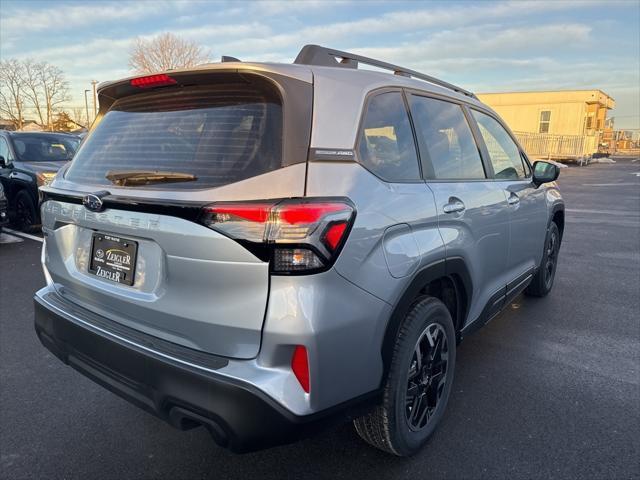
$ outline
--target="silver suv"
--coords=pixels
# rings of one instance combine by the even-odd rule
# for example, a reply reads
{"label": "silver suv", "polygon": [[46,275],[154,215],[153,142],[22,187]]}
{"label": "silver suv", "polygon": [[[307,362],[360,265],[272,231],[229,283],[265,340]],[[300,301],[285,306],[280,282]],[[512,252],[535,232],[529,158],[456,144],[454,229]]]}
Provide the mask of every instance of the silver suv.
{"label": "silver suv", "polygon": [[[533,165],[501,119],[470,92],[418,72],[345,52],[305,45],[293,65],[242,62],[225,56],[221,63],[101,84],[99,117],[73,160],[43,192],[42,218],[45,241],[42,257],[47,286],[35,294],[35,327],[41,342],[61,360],[112,391],[181,429],[205,425],[217,443],[240,453],[289,442],[335,421],[353,418],[357,431],[368,443],[396,455],[413,455],[427,440],[442,417],[452,387],[457,344],[472,331],[488,322],[520,292],[542,297],[551,291],[564,224],[564,204],[555,183],[559,168],[543,161]],[[378,71],[358,69],[359,65],[375,66]]]}

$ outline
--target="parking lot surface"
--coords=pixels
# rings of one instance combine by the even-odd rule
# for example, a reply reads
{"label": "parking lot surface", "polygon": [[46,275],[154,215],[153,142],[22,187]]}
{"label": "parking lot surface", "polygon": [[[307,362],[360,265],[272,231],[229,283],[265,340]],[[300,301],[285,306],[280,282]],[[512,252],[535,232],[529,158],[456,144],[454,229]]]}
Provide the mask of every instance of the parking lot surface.
{"label": "parking lot surface", "polygon": [[96,385],[50,355],[38,342],[33,329],[32,294],[45,283],[39,265],[41,243],[33,239],[6,235],[0,249],[0,478],[86,478],[97,479],[160,478],[366,478],[370,479],[427,478],[640,478],[640,162],[625,161],[612,165],[602,164],[562,169],[560,184],[567,203],[566,226],[554,290],[546,299],[518,298],[507,310],[459,346],[455,385],[445,418],[427,447],[412,459],[397,458],[369,448],[348,425],[332,428],[313,438],[295,444],[246,455],[234,455],[216,446],[203,428],[181,433]]}

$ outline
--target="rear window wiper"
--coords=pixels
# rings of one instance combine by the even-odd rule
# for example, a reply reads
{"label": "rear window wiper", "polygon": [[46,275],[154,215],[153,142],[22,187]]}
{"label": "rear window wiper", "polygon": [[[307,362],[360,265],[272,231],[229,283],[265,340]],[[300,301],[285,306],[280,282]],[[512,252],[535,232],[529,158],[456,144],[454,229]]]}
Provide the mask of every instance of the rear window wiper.
{"label": "rear window wiper", "polygon": [[132,170],[114,170],[106,172],[105,177],[117,186],[138,185],[144,185],[156,183],[166,183],[181,182],[196,181],[197,177],[194,175],[180,172],[162,171]]}

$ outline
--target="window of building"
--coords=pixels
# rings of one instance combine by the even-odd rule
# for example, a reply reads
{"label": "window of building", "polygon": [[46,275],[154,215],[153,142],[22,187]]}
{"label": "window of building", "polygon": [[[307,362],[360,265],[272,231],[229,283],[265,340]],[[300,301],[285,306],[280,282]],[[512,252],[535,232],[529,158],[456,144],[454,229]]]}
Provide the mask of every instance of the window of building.
{"label": "window of building", "polygon": [[586,117],[586,119],[585,128],[588,130],[593,128],[593,115],[591,114]]}
{"label": "window of building", "polygon": [[549,131],[550,121],[551,115],[551,111],[545,110],[547,111],[542,111],[540,112],[539,133],[548,133]]}
{"label": "window of building", "polygon": [[518,179],[526,177],[525,167],[519,149],[513,140],[504,128],[493,117],[472,109],[473,115],[476,120],[489,154],[490,160],[494,170],[495,178],[500,179]]}
{"label": "window of building", "polygon": [[397,182],[421,180],[416,148],[408,115],[401,92],[388,92],[376,96],[371,99],[367,107],[358,150],[360,162],[369,170],[386,181]]}
{"label": "window of building", "polygon": [[479,151],[460,105],[427,97],[411,96],[411,108],[417,131],[425,145],[436,179],[482,179],[486,178]]}

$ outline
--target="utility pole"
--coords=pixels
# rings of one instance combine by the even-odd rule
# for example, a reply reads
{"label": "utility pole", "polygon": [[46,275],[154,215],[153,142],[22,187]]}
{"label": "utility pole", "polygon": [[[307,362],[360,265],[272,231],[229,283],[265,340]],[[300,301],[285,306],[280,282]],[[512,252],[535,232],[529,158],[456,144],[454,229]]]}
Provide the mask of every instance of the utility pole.
{"label": "utility pole", "polygon": [[97,103],[96,90],[96,86],[99,82],[96,80],[92,80],[91,82],[93,89],[93,97],[94,117],[94,121],[97,116]]}
{"label": "utility pole", "polygon": [[89,89],[85,89],[84,92],[85,105],[86,113],[86,126],[88,130],[91,123],[89,119],[89,110],[88,103],[87,94],[90,90]]}

